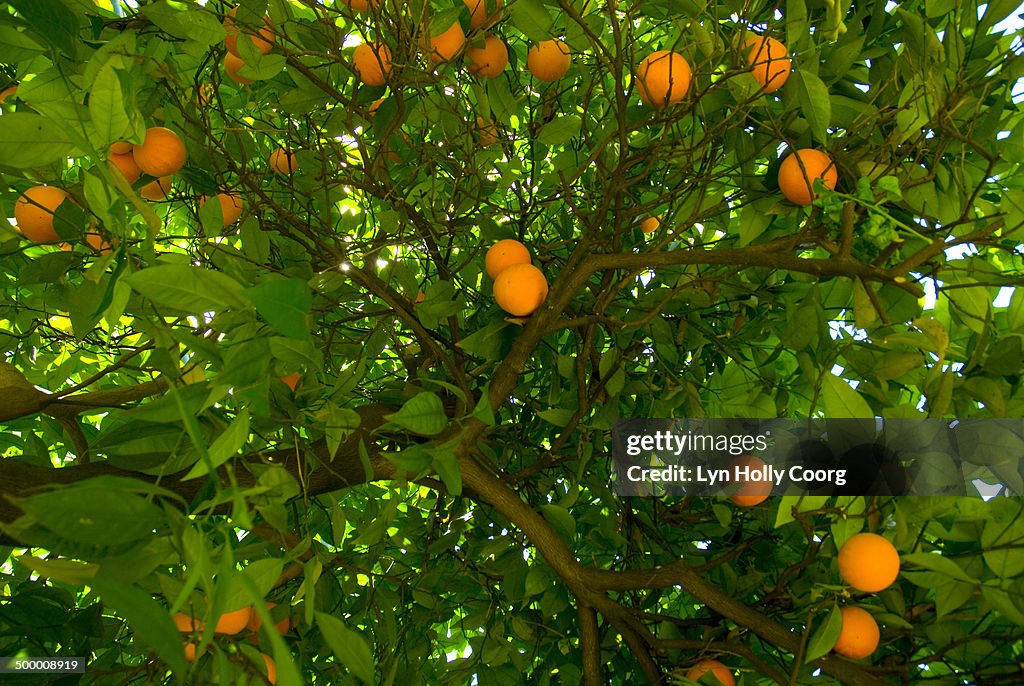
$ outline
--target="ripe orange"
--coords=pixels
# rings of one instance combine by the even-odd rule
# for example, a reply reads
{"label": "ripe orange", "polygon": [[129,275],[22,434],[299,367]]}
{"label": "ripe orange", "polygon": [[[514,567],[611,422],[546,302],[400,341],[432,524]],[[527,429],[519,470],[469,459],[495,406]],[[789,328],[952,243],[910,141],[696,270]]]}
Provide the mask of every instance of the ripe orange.
{"label": "ripe orange", "polygon": [[109,148],[108,155],[119,155],[132,153],[133,144],[126,142],[114,142]]}
{"label": "ripe orange", "polygon": [[51,186],[35,186],[24,191],[18,199],[15,205],[15,219],[20,231],[28,240],[38,243],[57,241],[59,237],[54,227],[54,214],[61,203],[68,199],[68,194],[61,189]]}
{"label": "ripe orange", "polygon": [[223,65],[227,76],[233,81],[242,85],[251,85],[254,80],[239,74],[239,70],[245,66],[245,62],[239,57],[230,53],[226,53]]}
{"label": "ripe orange", "polygon": [[783,160],[778,170],[778,185],[783,194],[789,201],[802,206],[810,205],[815,197],[813,190],[814,180],[820,177],[827,188],[834,189],[838,179],[837,169],[834,162],[826,153],[810,148],[805,148],[792,153]]}
{"label": "ripe orange", "polygon": [[660,226],[660,217],[656,216],[651,216],[643,220],[640,224],[640,228],[643,233],[648,234],[655,232]]}
{"label": "ripe orange", "polygon": [[301,374],[297,372],[280,378],[280,380],[284,383],[294,392],[301,378]]}
{"label": "ripe orange", "polygon": [[689,89],[692,76],[690,66],[683,56],[675,52],[662,50],[654,52],[641,61],[636,72],[636,81],[640,97],[646,104],[656,107],[661,107],[678,103],[685,97]]}
{"label": "ripe orange", "polygon": [[357,74],[364,84],[371,86],[384,86],[392,69],[390,48],[385,43],[364,43],[357,46],[353,53],[353,65]]}
{"label": "ripe orange", "polygon": [[238,9],[234,8],[227,13],[223,26],[228,31],[224,42],[228,52],[236,57],[240,56],[237,47],[237,42],[240,36],[246,36],[261,53],[266,54],[272,49],[276,36],[272,23],[268,15],[263,17],[263,26],[257,30],[251,27],[245,27],[239,28],[234,20]]}
{"label": "ripe orange", "polygon": [[466,56],[472,64],[468,68],[472,74],[493,79],[500,75],[508,63],[508,49],[504,42],[498,37],[494,35],[487,35],[483,47],[467,47]]}
{"label": "ripe orange", "polygon": [[341,0],[345,5],[349,6],[352,10],[361,12],[366,11],[376,3],[376,0]]}
{"label": "ripe orange", "polygon": [[530,264],[531,260],[530,252],[525,245],[515,239],[503,239],[494,244],[485,255],[485,269],[488,275],[493,279],[506,269],[514,265],[525,264]]}
{"label": "ripe orange", "polygon": [[527,317],[541,307],[548,293],[548,284],[542,272],[531,264],[516,264],[505,269],[497,276],[494,282],[493,290],[495,298],[499,306],[508,313],[517,317]]}
{"label": "ripe orange", "polygon": [[274,172],[281,175],[289,175],[295,172],[299,167],[297,158],[294,152],[281,148],[273,150],[269,157],[269,165]]}
{"label": "ripe orange", "polygon": [[489,147],[498,141],[498,130],[496,126],[483,118],[478,116],[476,119],[476,124],[477,142],[480,147]]}
{"label": "ripe orange", "polygon": [[189,662],[193,662],[196,657],[197,648],[195,643],[187,642],[184,646],[185,659]]}
{"label": "ripe orange", "polygon": [[272,686],[276,684],[277,674],[275,661],[267,655],[261,653],[266,666],[267,673],[266,678],[267,680]]}
{"label": "ripe orange", "polygon": [[567,44],[560,40],[547,40],[534,45],[529,49],[527,57],[527,67],[533,76],[539,80],[549,82],[555,81],[563,77],[567,72],[571,64],[571,55]]}
{"label": "ripe orange", "polygon": [[686,674],[686,678],[695,681],[699,679],[709,672],[724,686],[735,686],[735,681],[728,667],[716,660],[703,660],[691,668]]}
{"label": "ripe orange", "polygon": [[[739,507],[752,507],[766,500],[770,495],[773,485],[771,481],[757,481],[749,480],[742,481],[739,488],[730,496],[730,500]],[[731,475],[736,476],[736,467],[746,467],[750,470],[761,470],[767,465],[764,461],[752,455],[743,455],[730,462],[729,469]]]}
{"label": "ripe orange", "polygon": [[880,630],[873,616],[865,610],[859,607],[850,606],[841,608],[842,626],[839,637],[833,649],[836,653],[852,659],[861,659],[867,657],[873,653],[877,647],[880,639]]}
{"label": "ripe orange", "polygon": [[[238,220],[242,213],[243,209],[243,202],[242,197],[234,193],[220,192],[215,196],[220,205],[223,219],[223,225],[226,227]],[[208,199],[208,196],[203,196],[200,201],[200,208],[204,206]]]}
{"label": "ripe orange", "polygon": [[186,159],[186,149],[180,137],[173,131],[164,127],[152,127],[147,130],[142,144],[134,146],[132,154],[140,169],[145,173],[154,177],[161,177],[173,174],[182,168]]}
{"label": "ripe orange", "polygon": [[110,154],[107,159],[108,164],[112,169],[120,172],[131,185],[141,177],[142,172],[135,160],[133,155],[129,152],[124,154]]}
{"label": "ripe orange", "polygon": [[429,28],[424,29],[421,44],[433,63],[437,64],[454,60],[461,53],[466,41],[466,37],[458,21],[455,21],[450,27],[438,35],[431,37]]}
{"label": "ripe orange", "polygon": [[[262,624],[260,617],[254,610],[247,626],[247,629],[253,632],[258,632]],[[282,635],[287,634],[290,628],[290,617],[286,617],[274,625],[276,631]],[[276,603],[271,602],[267,602],[266,605],[268,611],[276,607]],[[282,381],[288,382],[284,380],[293,376],[297,382],[299,374],[294,374],[287,377],[282,377]],[[288,385],[294,389],[294,383]]]}
{"label": "ripe orange", "polygon": [[166,200],[172,189],[172,180],[171,176],[164,176],[149,183],[142,186],[139,190],[139,194],[144,198],[151,201],[159,201]]}
{"label": "ripe orange", "polygon": [[839,550],[837,561],[841,578],[848,584],[858,590],[872,593],[881,591],[890,586],[898,577],[900,566],[900,557],[895,547],[884,537],[871,533],[860,533],[848,539]]}
{"label": "ripe orange", "polygon": [[95,251],[102,255],[108,254],[112,251],[111,244],[103,238],[103,237],[97,230],[90,230],[85,235],[84,239],[86,244],[90,246]]}
{"label": "ripe orange", "polygon": [[[233,635],[242,631],[248,624],[251,614],[251,608],[246,607],[235,611],[223,613],[216,624],[215,632]],[[174,623],[178,630],[183,633],[201,632],[205,630],[205,621],[192,617],[184,613],[179,612],[173,616]]]}
{"label": "ripe orange", "polygon": [[463,0],[471,14],[470,25],[470,30],[477,30],[484,26],[495,23],[500,17],[503,4],[502,0],[496,0],[494,3],[496,10],[491,16],[487,16],[487,4],[488,0]]}
{"label": "ripe orange", "polygon": [[753,37],[744,42],[744,47],[747,51],[746,60],[751,67],[751,73],[766,93],[772,93],[782,87],[788,78],[791,70],[791,63],[786,46],[778,40],[766,37]]}

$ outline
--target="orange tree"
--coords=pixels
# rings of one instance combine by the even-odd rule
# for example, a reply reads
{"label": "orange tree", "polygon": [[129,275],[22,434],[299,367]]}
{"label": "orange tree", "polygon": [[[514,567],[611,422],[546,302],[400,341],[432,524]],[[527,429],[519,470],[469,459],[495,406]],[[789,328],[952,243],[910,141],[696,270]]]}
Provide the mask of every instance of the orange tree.
{"label": "orange tree", "polygon": [[[1023,124],[1014,96],[1021,70],[1020,41],[1001,27],[1017,0],[919,2],[495,0],[242,0],[238,3],[12,0],[0,8],[0,206],[23,225],[1,233],[0,518],[3,537],[0,654],[89,656],[84,683],[491,684],[713,683],[768,684],[1020,684],[1024,622],[1024,563],[1019,456],[995,440],[969,452],[969,476],[1004,485],[998,498],[773,497],[745,509],[719,499],[615,498],[609,482],[610,429],[616,419],[642,417],[1021,417],[1024,305],[1021,276]],[[510,317],[495,304],[484,257],[492,243],[516,238],[550,288],[536,312]],[[859,531],[882,535],[899,553],[899,577],[877,593],[846,586],[837,570],[837,549]]]}

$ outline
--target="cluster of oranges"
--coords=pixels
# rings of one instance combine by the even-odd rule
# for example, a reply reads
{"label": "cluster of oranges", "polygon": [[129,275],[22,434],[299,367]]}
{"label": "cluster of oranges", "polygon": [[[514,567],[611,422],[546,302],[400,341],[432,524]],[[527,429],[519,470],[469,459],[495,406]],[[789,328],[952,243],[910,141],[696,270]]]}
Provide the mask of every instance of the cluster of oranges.
{"label": "cluster of oranges", "polygon": [[529,250],[520,242],[513,239],[503,239],[494,244],[485,255],[485,268],[488,275],[494,280],[493,291],[497,303],[506,312],[515,317],[527,317],[541,307],[548,293],[548,285],[545,277],[541,270],[533,266]]}
{"label": "cluster of oranges", "polygon": [[[692,70],[684,56],[674,51],[662,50],[650,54],[641,61],[635,73],[635,80],[641,100],[649,106],[660,108],[680,103],[686,96],[692,83]],[[814,181],[820,179],[827,188],[834,189],[838,180],[837,169],[832,159],[826,154],[815,149],[800,149],[787,156],[780,165],[777,179],[780,190],[789,201],[802,206],[810,205],[815,198]],[[744,58],[752,75],[765,93],[775,92],[788,80],[792,65],[786,46],[778,40],[764,36],[751,36],[743,42]]]}
{"label": "cluster of oranges", "polygon": [[237,7],[233,9],[226,14],[223,25],[227,33],[224,43],[227,51],[223,64],[225,72],[230,79],[242,85],[250,85],[253,80],[239,73],[246,65],[239,52],[238,47],[239,39],[250,42],[259,53],[266,54],[272,49],[276,39],[276,34],[269,16],[263,16],[263,25],[257,29],[251,29],[247,27],[239,27],[236,22]]}
{"label": "cluster of oranges", "polygon": [[[498,35],[485,32],[470,41],[458,20],[434,36],[428,28],[423,28],[420,44],[427,59],[435,65],[451,63],[464,55],[470,73],[490,79],[497,78],[506,68],[509,60],[508,47]],[[527,55],[527,68],[536,79],[547,82],[557,81],[567,73],[571,65],[571,54],[567,44],[560,40],[552,39],[533,44]],[[383,41],[372,41],[358,45],[353,52],[353,67],[362,83],[368,86],[385,86],[392,72],[392,49]],[[485,0],[463,0],[470,13],[470,33],[485,31],[501,18],[501,0],[496,3],[497,11],[490,15],[486,13]],[[345,0],[345,4],[355,11],[366,12],[376,4],[376,0]]]}
{"label": "cluster of oranges", "polygon": [[[258,614],[250,607],[245,607],[238,610],[223,613],[218,619],[213,633],[227,635],[237,635],[244,631],[249,632],[250,641],[254,643],[262,624]],[[206,625],[204,621],[180,612],[173,616],[173,621],[176,627],[181,633],[190,635],[201,634],[205,629]],[[261,653],[266,667],[266,679],[272,685],[276,683],[276,664],[268,655]],[[190,662],[195,661],[197,654],[197,646],[195,642],[187,641],[184,646],[185,657]],[[291,629],[291,617],[285,617],[274,625],[274,629],[282,636]],[[268,612],[277,606],[274,602],[266,602]]]}
{"label": "cluster of oranges", "polygon": [[[889,587],[899,575],[900,561],[898,551],[885,537],[871,533],[860,533],[847,540],[840,548],[838,554],[838,565],[839,573],[844,582],[857,590],[868,593],[877,593]],[[862,659],[871,655],[877,647],[880,639],[880,630],[873,616],[861,607],[847,606],[841,608],[842,628],[838,639],[833,648],[835,652],[851,659]]]}
{"label": "cluster of oranges", "polygon": [[[111,171],[123,177],[128,184],[135,184],[145,175],[153,179],[138,188],[139,195],[154,202],[164,200],[169,196],[172,186],[172,177],[184,166],[187,156],[186,147],[177,133],[165,127],[156,126],[147,129],[142,142],[138,144],[121,141],[111,144],[107,154],[107,164]],[[15,221],[22,235],[32,242],[47,243],[61,241],[55,226],[55,217],[60,204],[71,199],[67,191],[51,185],[37,185],[22,192],[15,205]],[[223,191],[211,196],[218,201],[225,227],[237,221],[242,214],[243,204],[241,196],[235,193]],[[106,253],[111,247],[94,228],[85,234],[85,242],[95,250]],[[199,199],[201,209],[211,197],[203,196]]]}

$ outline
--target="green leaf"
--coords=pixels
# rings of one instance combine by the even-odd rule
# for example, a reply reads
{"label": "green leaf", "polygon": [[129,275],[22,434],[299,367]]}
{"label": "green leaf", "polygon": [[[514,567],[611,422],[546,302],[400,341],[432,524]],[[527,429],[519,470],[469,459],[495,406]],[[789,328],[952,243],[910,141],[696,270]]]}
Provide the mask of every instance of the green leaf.
{"label": "green leaf", "polygon": [[166,516],[160,507],[137,494],[137,488],[126,479],[118,481],[107,478],[95,478],[71,485],[67,485],[28,497],[11,498],[25,514],[52,532],[58,533],[64,538],[91,545],[109,546],[151,540],[155,531],[164,531],[167,526]]}
{"label": "green leaf", "polygon": [[329,400],[325,405],[316,415],[318,421],[323,422],[326,441],[330,458],[333,460],[341,444],[361,423],[361,416],[352,409],[339,407]]}
{"label": "green leaf", "polygon": [[428,450],[428,452],[432,457],[432,465],[444,483],[451,495],[458,496],[462,494],[462,481],[461,472],[456,455],[451,447],[443,448]]}
{"label": "green leaf", "polygon": [[65,131],[49,120],[37,114],[22,112],[5,113],[0,122],[0,165],[19,169],[45,166],[65,159],[73,155],[76,151]]}
{"label": "green leaf", "polygon": [[79,18],[81,13],[70,7],[61,0],[10,0],[10,4],[37,33],[36,35],[71,57],[75,57],[79,44]]}
{"label": "green leaf", "polygon": [[810,663],[831,651],[839,637],[842,627],[842,617],[839,607],[834,605],[831,610],[824,624],[819,626],[809,640],[805,656],[805,663]]}
{"label": "green leaf", "polygon": [[156,602],[150,594],[134,586],[98,577],[89,582],[91,587],[108,607],[112,608],[127,621],[135,637],[153,648],[161,658],[165,662],[177,673],[182,674],[186,669],[186,665],[182,639],[173,622],[167,609]]}
{"label": "green leaf", "polygon": [[542,0],[517,0],[509,5],[512,24],[533,42],[540,42],[550,39],[553,20]]}
{"label": "green leaf", "polygon": [[1024,519],[1021,519],[1019,514],[1011,521],[986,521],[982,532],[981,543],[985,562],[993,572],[1004,579],[1008,579],[1024,575],[1024,555],[1020,552],[1024,544]]}
{"label": "green leaf", "polygon": [[386,416],[387,420],[417,434],[432,436],[441,433],[448,424],[448,419],[445,413],[443,402],[437,395],[431,392],[422,392],[409,400],[396,412]]}
{"label": "green leaf", "polygon": [[248,409],[243,409],[224,432],[218,435],[207,451],[211,462],[199,461],[182,480],[187,480],[208,474],[211,469],[215,469],[237,454],[247,441],[249,437],[250,417]]}
{"label": "green leaf", "polygon": [[307,283],[300,279],[273,279],[256,285],[245,290],[260,316],[280,334],[293,338],[305,340],[309,338],[309,315],[312,304],[312,293]]}
{"label": "green leaf", "polygon": [[93,126],[99,138],[97,146],[102,149],[112,143],[130,136],[131,126],[125,105],[125,100],[120,78],[111,61],[106,63],[98,72],[89,95],[89,110]]}
{"label": "green leaf", "polygon": [[43,559],[30,555],[22,555],[16,558],[17,562],[38,573],[41,577],[67,584],[87,584],[97,573],[99,565],[92,563],[85,563],[69,559],[63,559],[52,557]]}
{"label": "green leaf", "polygon": [[936,572],[945,576],[972,584],[980,584],[979,580],[969,575],[953,560],[936,553],[921,552],[901,555],[901,563],[919,567]]}
{"label": "green leaf", "polygon": [[13,63],[30,59],[45,51],[44,47],[36,41],[26,32],[19,31],[12,26],[0,25],[0,63]]}
{"label": "green leaf", "polygon": [[831,103],[828,89],[818,76],[798,67],[795,74],[799,101],[801,110],[808,122],[812,134],[817,141],[824,141],[827,137],[827,130],[831,122]]}
{"label": "green leaf", "polygon": [[195,266],[174,264],[157,266],[141,270],[123,278],[131,288],[156,304],[191,313],[200,314],[209,311],[223,311],[227,309],[245,309],[249,303],[243,287],[233,278],[225,274]]}
{"label": "green leaf", "polygon": [[560,506],[552,504],[540,506],[539,510],[544,517],[559,534],[563,539],[571,541],[574,538],[576,530],[576,519],[570,514],[568,510]]}
{"label": "green leaf", "polygon": [[553,146],[562,145],[579,134],[582,126],[582,119],[576,115],[565,116],[554,119],[543,127],[537,137],[538,142],[544,145]]}
{"label": "green leaf", "polygon": [[844,380],[829,373],[825,373],[822,384],[822,397],[826,417],[831,419],[846,418],[871,418],[875,416],[867,402],[863,399],[859,393]]}
{"label": "green leaf", "polygon": [[141,13],[161,29],[178,38],[197,42],[205,46],[210,46],[223,41],[226,36],[226,30],[214,15],[200,6],[177,3],[173,7],[167,2],[158,1],[143,8]]}
{"label": "green leaf", "polygon": [[375,666],[371,650],[361,635],[349,629],[338,619],[328,614],[321,612],[315,612],[316,623],[328,645],[334,653],[338,660],[355,676],[366,684],[373,684],[375,680]]}

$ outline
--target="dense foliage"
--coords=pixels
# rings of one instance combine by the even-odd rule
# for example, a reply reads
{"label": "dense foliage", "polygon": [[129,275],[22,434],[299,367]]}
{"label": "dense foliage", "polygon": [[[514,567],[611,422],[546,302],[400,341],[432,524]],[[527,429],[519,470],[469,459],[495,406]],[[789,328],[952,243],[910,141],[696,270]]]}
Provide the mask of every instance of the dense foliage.
{"label": "dense foliage", "polygon": [[[227,2],[12,0],[0,8],[0,86],[13,85],[0,115],[0,209],[11,218],[21,192],[45,183],[70,194],[56,212],[57,241],[30,243],[13,227],[0,233],[0,371],[2,576],[0,655],[91,655],[83,684],[264,682],[262,652],[275,659],[279,684],[682,684],[690,664],[713,657],[737,671],[739,684],[1019,684],[1024,663],[1024,530],[1021,459],[998,434],[971,453],[968,477],[1002,485],[997,498],[775,497],[746,510],[719,499],[616,498],[610,488],[610,431],[616,419],[643,417],[1024,417],[1024,293],[1022,280],[1024,118],[1014,96],[1023,72],[1021,40],[1001,27],[1018,2],[789,0],[784,3],[681,0],[481,0],[485,27],[471,30],[470,0],[381,1],[241,0],[233,20],[242,67],[224,71]],[[113,142],[142,143],[149,127],[166,126],[183,139],[188,155],[167,199],[152,201],[105,161]],[[551,285],[544,306],[530,317],[510,318],[495,305],[483,253],[501,238],[522,240]],[[877,595],[850,589],[836,574],[836,549],[858,531],[883,532],[903,557],[899,580]],[[783,198],[777,176],[787,149],[827,152],[839,181],[806,207]],[[644,104],[633,71],[654,50],[676,50],[693,70],[689,90],[679,105]],[[493,78],[472,73],[460,55],[436,65],[421,47],[456,22],[474,50],[491,34],[507,44],[509,65]],[[179,610],[209,619],[252,604],[266,626],[290,614],[290,630],[183,638],[171,619]],[[855,662],[832,654],[841,605],[866,607],[883,628],[873,657]],[[752,31],[783,42],[793,65],[784,86],[768,94],[751,72],[744,47]],[[572,48],[569,73],[548,83],[527,71],[527,49],[555,36]],[[387,43],[392,63],[384,87],[364,84],[351,65],[356,44]],[[199,201],[221,190],[242,198],[241,219],[228,224],[230,204]],[[247,35],[272,26],[266,54]],[[279,149],[295,153],[295,173],[274,171],[286,160]],[[199,659],[185,661],[184,640],[199,644]],[[646,234],[639,223],[656,215],[661,226]]]}

